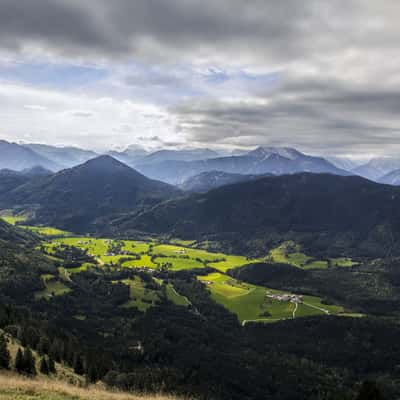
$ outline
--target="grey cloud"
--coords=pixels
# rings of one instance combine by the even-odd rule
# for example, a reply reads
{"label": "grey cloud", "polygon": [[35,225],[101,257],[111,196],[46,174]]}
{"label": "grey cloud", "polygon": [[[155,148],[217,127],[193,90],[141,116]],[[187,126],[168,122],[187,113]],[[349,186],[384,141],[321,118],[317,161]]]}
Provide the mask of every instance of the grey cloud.
{"label": "grey cloud", "polygon": [[395,115],[399,108],[400,95],[392,89],[354,88],[345,87],[341,84],[319,79],[315,81],[309,80],[302,83],[290,82],[269,94],[259,95],[251,101],[225,101],[221,99],[206,99],[184,102],[170,109],[178,119],[178,130],[185,133],[188,141],[203,142],[217,141],[221,143],[233,143],[246,145],[269,144],[291,144],[312,152],[323,149],[340,153],[374,151],[384,148],[387,152],[400,150],[400,115]]}
{"label": "grey cloud", "polygon": [[147,57],[159,59],[168,58],[173,61],[207,55],[212,57],[237,55],[274,62],[314,55],[323,49],[327,53],[338,50],[395,44],[399,38],[399,31],[388,24],[382,29],[382,23],[395,21],[399,14],[398,2],[390,0],[375,2],[373,6],[361,0],[335,0],[331,2],[287,0],[283,1],[267,0],[217,0],[205,3],[199,0],[150,0],[142,1],[120,0],[17,0],[0,0],[0,46],[15,49],[23,48],[27,44],[37,44],[57,53],[86,56],[96,53],[106,57]]}

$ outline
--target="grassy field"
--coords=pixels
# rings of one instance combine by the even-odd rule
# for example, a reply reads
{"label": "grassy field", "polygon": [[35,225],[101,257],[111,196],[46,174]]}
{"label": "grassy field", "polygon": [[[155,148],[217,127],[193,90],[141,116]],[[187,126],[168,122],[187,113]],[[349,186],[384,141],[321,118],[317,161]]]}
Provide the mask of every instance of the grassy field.
{"label": "grassy field", "polygon": [[159,266],[151,260],[151,256],[147,254],[139,256],[141,257],[137,260],[132,260],[126,261],[122,263],[122,267],[133,268],[140,268],[144,267],[152,269],[155,269]]}
{"label": "grassy field", "polygon": [[[202,268],[209,266],[224,273],[229,269],[236,268],[249,263],[259,261],[254,259],[250,260],[243,256],[214,253],[204,250],[181,246],[173,244],[154,244],[154,242],[148,242],[128,240],[121,241],[122,245],[119,254],[114,253],[110,250],[115,242],[112,240],[103,238],[77,237],[59,237],[51,242],[44,244],[47,253],[52,255],[56,247],[62,245],[74,246],[87,251],[89,255],[93,256],[102,264],[120,264],[120,260],[123,267],[132,268],[140,268],[144,267],[154,269],[160,267],[164,264],[171,264],[170,269],[175,271],[187,269],[193,269]],[[182,241],[188,244],[193,241]],[[136,259],[137,255],[141,258]]]}
{"label": "grassy field", "polygon": [[63,236],[72,236],[71,232],[70,232],[52,227],[44,226],[33,226],[21,224],[28,219],[26,215],[13,215],[11,211],[0,211],[0,218],[6,222],[12,225],[18,225],[19,228],[28,230],[42,236],[50,236],[54,237]]}
{"label": "grassy field", "polygon": [[1,215],[1,218],[6,222],[12,225],[16,225],[17,223],[26,221],[26,217],[22,216],[6,215]]}
{"label": "grassy field", "polygon": [[40,299],[49,299],[54,296],[58,296],[63,295],[71,291],[72,290],[59,280],[53,275],[47,274],[42,275],[42,280],[46,288],[42,291],[36,292],[35,295],[35,299],[39,300]]}
{"label": "grassy field", "polygon": [[55,237],[70,236],[71,234],[72,233],[63,230],[51,227],[43,226],[35,226],[19,225],[20,228],[28,230],[35,233],[39,235],[46,236]]}
{"label": "grassy field", "polygon": [[142,280],[137,276],[135,276],[135,279],[128,279],[121,282],[129,286],[130,290],[130,300],[122,307],[128,308],[133,307],[137,307],[141,311],[145,311],[149,308],[155,305],[160,299],[158,291],[146,289]]}
{"label": "grassy field", "polygon": [[[151,307],[155,306],[161,299],[164,294],[161,289],[161,285],[163,284],[162,280],[154,279],[160,286],[160,290],[152,290],[145,288],[144,282],[136,275],[135,279],[123,280],[122,282],[130,287],[130,295],[131,299],[121,307],[125,308],[136,307],[141,311],[144,312]],[[179,294],[171,284],[167,284],[165,287],[165,296],[176,305],[183,306],[187,306],[191,303],[187,298]]]}
{"label": "grassy field", "polygon": [[189,300],[184,296],[183,296],[176,292],[176,291],[173,286],[174,285],[168,284],[166,286],[166,292],[167,298],[175,304],[181,306],[187,306],[191,304]]}
{"label": "grassy field", "polygon": [[31,379],[25,378],[18,375],[4,372],[0,374],[0,399],[3,400],[173,400],[177,397],[158,395],[137,395],[119,392],[113,392],[107,391],[101,386],[90,386],[86,388],[76,386],[54,379],[49,379],[42,377]]}
{"label": "grassy field", "polygon": [[346,257],[330,258],[327,260],[317,260],[301,252],[301,246],[291,241],[286,241],[276,248],[270,251],[269,256],[270,260],[277,263],[289,264],[302,269],[325,269],[329,267],[351,267],[358,264],[351,259]]}
{"label": "grassy field", "polygon": [[294,302],[281,301],[267,296],[282,295],[287,293],[285,292],[262,287],[241,282],[221,273],[212,273],[205,276],[200,276],[197,278],[206,285],[212,298],[236,315],[241,322],[258,320],[268,322],[289,318],[313,315],[334,314],[340,314],[343,310],[341,307],[321,304],[321,298],[310,296],[303,296],[302,301],[297,304]]}
{"label": "grassy field", "polygon": [[160,266],[168,264],[169,264],[173,265],[168,269],[172,271],[187,270],[196,269],[205,267],[204,263],[201,262],[195,259],[188,258],[174,257],[159,257],[155,259],[156,263]]}

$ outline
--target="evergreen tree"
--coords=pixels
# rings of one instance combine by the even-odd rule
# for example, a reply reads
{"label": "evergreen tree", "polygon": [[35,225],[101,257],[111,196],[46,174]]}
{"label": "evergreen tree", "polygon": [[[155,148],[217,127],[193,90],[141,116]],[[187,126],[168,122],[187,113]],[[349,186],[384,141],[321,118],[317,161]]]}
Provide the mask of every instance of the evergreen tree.
{"label": "evergreen tree", "polygon": [[56,373],[56,369],[54,359],[51,357],[49,357],[48,362],[48,366],[49,372],[50,374],[54,374]]}
{"label": "evergreen tree", "polygon": [[357,400],[383,400],[383,395],[380,389],[376,383],[372,381],[365,381],[362,385],[359,393],[357,397]]}
{"label": "evergreen tree", "polygon": [[84,368],[82,359],[80,355],[78,355],[75,357],[74,366],[74,372],[79,375],[83,375],[84,373]]}
{"label": "evergreen tree", "polygon": [[33,356],[32,352],[28,346],[24,351],[23,356],[24,372],[27,374],[32,375],[36,375],[35,357]]}
{"label": "evergreen tree", "polygon": [[24,372],[25,368],[24,359],[23,354],[20,348],[19,348],[16,355],[15,364],[15,368],[17,372],[22,373]]}
{"label": "evergreen tree", "polygon": [[50,373],[48,363],[45,357],[46,356],[43,356],[40,361],[40,373],[47,375]]}
{"label": "evergreen tree", "polygon": [[8,369],[10,364],[10,354],[8,350],[7,343],[6,339],[5,339],[4,335],[0,335],[0,369]]}

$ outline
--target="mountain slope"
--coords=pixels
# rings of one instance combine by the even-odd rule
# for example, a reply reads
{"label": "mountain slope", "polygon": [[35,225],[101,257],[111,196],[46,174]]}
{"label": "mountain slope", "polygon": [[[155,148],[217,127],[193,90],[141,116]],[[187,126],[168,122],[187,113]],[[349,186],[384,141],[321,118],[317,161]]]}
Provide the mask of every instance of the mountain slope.
{"label": "mountain slope", "polygon": [[30,168],[20,171],[16,171],[5,169],[0,170],[0,195],[2,195],[9,191],[14,189],[30,181],[41,177],[48,176],[52,174],[52,172],[40,166]]}
{"label": "mountain slope", "polygon": [[263,148],[261,147],[242,156],[233,156],[213,158],[205,160],[188,162],[182,161],[165,161],[148,165],[142,163],[137,165],[137,169],[147,176],[173,184],[181,184],[186,180],[191,177],[207,171],[219,171],[228,173],[253,175],[256,174],[271,174],[280,175],[301,172],[328,173],[340,175],[348,175],[349,173],[336,167],[324,159],[319,157],[309,156],[290,148]]}
{"label": "mountain slope", "polygon": [[204,160],[218,157],[218,153],[212,150],[208,149],[194,149],[192,150],[163,150],[157,151],[148,155],[141,160],[139,164],[145,165],[158,163],[168,161],[191,161]]}
{"label": "mountain slope", "polygon": [[345,232],[353,232],[365,238],[377,229],[379,235],[386,231],[383,227],[390,227],[396,234],[400,232],[400,188],[377,184],[356,176],[344,177],[326,174],[313,174],[303,173],[276,177],[268,177],[248,182],[222,187],[201,195],[194,195],[181,199],[173,200],[155,207],[151,211],[145,212],[134,217],[120,221],[118,228],[123,230],[134,229],[158,233],[166,233],[170,232],[174,235],[193,238],[216,235],[222,238],[231,235],[243,241],[263,236],[267,232],[280,232],[284,234],[291,232],[341,234]]}
{"label": "mountain slope", "polygon": [[374,158],[367,163],[353,169],[352,172],[356,174],[372,180],[378,181],[381,177],[390,172],[400,168],[400,159],[392,157],[377,157],[379,158]]}
{"label": "mountain slope", "polygon": [[19,186],[24,184],[30,180],[29,176],[19,172],[7,169],[4,169],[0,170],[0,193],[3,194]]}
{"label": "mountain slope", "polygon": [[11,143],[6,141],[0,140],[0,169],[9,169],[11,170],[20,171],[38,166],[51,170],[55,170],[59,169],[59,165],[53,161],[37,153],[31,149],[15,143]]}
{"label": "mountain slope", "polygon": [[76,167],[62,171],[54,175],[30,182],[6,194],[0,198],[2,204],[8,206],[34,206],[38,207],[36,214],[37,221],[48,224],[53,224],[73,230],[87,229],[96,218],[107,216],[114,213],[121,213],[134,210],[140,207],[151,205],[177,194],[178,190],[164,183],[150,180],[131,168],[108,156],[101,156]]}
{"label": "mountain slope", "polygon": [[396,169],[396,170],[390,172],[379,178],[379,182],[384,184],[388,184],[396,186],[399,186],[400,184],[400,169]]}
{"label": "mountain slope", "polygon": [[132,167],[138,162],[142,159],[149,154],[148,151],[139,145],[129,145],[125,150],[121,151],[109,151],[107,154],[120,161]]}
{"label": "mountain slope", "polygon": [[189,178],[182,183],[179,187],[181,189],[188,192],[199,193],[203,193],[213,189],[231,184],[238,183],[261,178],[264,175],[249,175],[235,174],[218,171],[210,171],[208,172],[204,172],[197,175]]}

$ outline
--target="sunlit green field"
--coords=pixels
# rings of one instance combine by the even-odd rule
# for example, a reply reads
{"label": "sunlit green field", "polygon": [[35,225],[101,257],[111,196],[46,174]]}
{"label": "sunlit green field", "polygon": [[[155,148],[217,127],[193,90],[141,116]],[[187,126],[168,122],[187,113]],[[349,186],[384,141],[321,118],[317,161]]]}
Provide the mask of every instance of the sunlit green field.
{"label": "sunlit green field", "polygon": [[135,276],[135,279],[128,279],[121,282],[129,286],[130,290],[130,298],[132,299],[123,305],[124,308],[137,307],[141,311],[145,311],[156,304],[156,302],[160,300],[160,298],[157,291],[148,289],[144,287],[143,281],[137,276]]}
{"label": "sunlit green field", "polygon": [[286,241],[276,248],[271,250],[269,254],[269,259],[273,262],[292,265],[299,268],[306,269],[325,269],[329,267],[351,267],[358,264],[351,259],[346,257],[330,258],[327,260],[317,260],[301,252],[301,246],[291,241]]}
{"label": "sunlit green field", "polygon": [[140,256],[140,259],[137,259],[126,261],[122,263],[122,267],[133,268],[144,268],[157,269],[158,265],[152,261],[151,256],[147,254],[145,254]]}
{"label": "sunlit green field", "polygon": [[337,314],[343,311],[342,307],[322,304],[320,298],[312,296],[304,296],[301,303],[297,305],[293,302],[287,302],[268,297],[270,295],[284,294],[285,292],[262,287],[238,281],[226,275],[219,273],[212,273],[205,276],[199,276],[198,279],[204,283],[209,291],[212,298],[236,315],[241,322],[248,321],[263,321],[267,322],[282,319],[293,318],[312,315]]}
{"label": "sunlit green field", "polygon": [[22,216],[5,215],[1,215],[1,219],[2,219],[6,222],[12,225],[14,225],[18,223],[18,222],[22,222],[26,220],[26,217]]}
{"label": "sunlit green field", "polygon": [[54,276],[50,274],[42,274],[42,280],[45,286],[44,290],[35,293],[35,299],[39,300],[40,299],[49,299],[54,296],[60,296],[70,292],[72,290]]}
{"label": "sunlit green field", "polygon": [[43,226],[33,226],[21,224],[27,220],[27,215],[13,215],[11,212],[5,211],[2,212],[0,212],[0,218],[9,224],[14,225],[18,224],[19,228],[28,230],[42,236],[71,236],[71,233],[63,230],[51,227]]}
{"label": "sunlit green field", "polygon": [[166,286],[166,292],[167,298],[175,304],[177,305],[184,306],[188,306],[191,302],[185,297],[176,292],[176,291],[173,286],[174,285],[168,284]]}
{"label": "sunlit green field", "polygon": [[39,235],[46,236],[70,236],[71,234],[72,233],[59,229],[50,227],[42,226],[35,226],[19,225],[20,228],[25,229],[26,229]]}
{"label": "sunlit green field", "polygon": [[85,250],[102,264],[111,264],[116,265],[120,263],[122,267],[133,268],[149,268],[153,269],[160,268],[164,266],[173,271],[186,270],[201,268],[209,266],[225,273],[229,269],[236,268],[249,263],[259,261],[254,259],[250,260],[243,256],[231,255],[220,253],[213,253],[205,250],[169,244],[155,244],[151,242],[124,240],[120,242],[122,245],[120,254],[116,254],[112,253],[112,246],[115,241],[103,238],[79,237],[60,237],[44,245],[48,254],[53,254],[56,247],[62,245],[73,246]]}
{"label": "sunlit green field", "polygon": [[175,257],[159,257],[154,260],[156,261],[158,265],[162,267],[164,265],[168,264],[172,265],[168,269],[172,271],[187,270],[196,269],[205,267],[204,263],[201,262],[195,259],[189,258],[190,259],[185,258]]}

